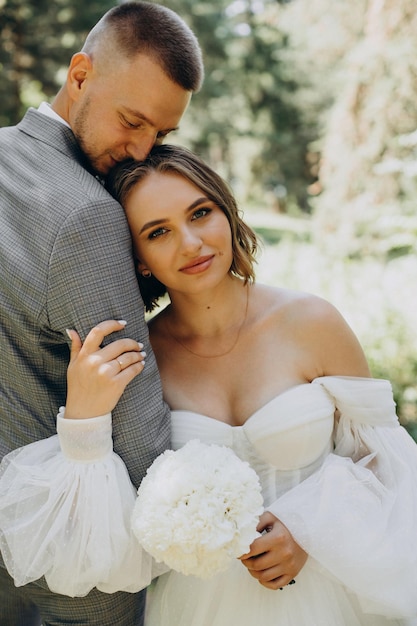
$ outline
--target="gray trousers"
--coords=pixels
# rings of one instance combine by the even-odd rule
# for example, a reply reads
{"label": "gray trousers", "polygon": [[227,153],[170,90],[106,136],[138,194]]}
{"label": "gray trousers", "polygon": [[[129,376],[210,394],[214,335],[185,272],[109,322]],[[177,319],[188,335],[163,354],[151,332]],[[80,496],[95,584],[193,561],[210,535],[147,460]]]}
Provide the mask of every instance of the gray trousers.
{"label": "gray trousers", "polygon": [[121,592],[110,594],[102,593],[94,589],[87,596],[80,598],[72,598],[50,592],[44,581],[29,584],[23,587],[15,587],[13,580],[5,569],[0,566],[0,626],[61,626],[65,625],[84,626],[143,626],[145,591],[135,594]]}

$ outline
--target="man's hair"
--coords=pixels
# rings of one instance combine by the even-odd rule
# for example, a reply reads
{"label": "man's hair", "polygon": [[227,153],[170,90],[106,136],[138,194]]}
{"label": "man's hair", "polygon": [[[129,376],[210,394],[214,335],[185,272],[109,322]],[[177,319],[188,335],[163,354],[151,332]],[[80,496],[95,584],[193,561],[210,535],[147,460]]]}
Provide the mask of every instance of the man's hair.
{"label": "man's hair", "polygon": [[[228,184],[206,163],[195,154],[183,147],[168,144],[154,147],[144,161],[138,162],[129,160],[115,167],[110,173],[107,183],[109,191],[123,205],[133,188],[153,172],[162,173],[172,173],[180,175],[202,191],[204,195],[218,206],[226,216],[231,230],[233,259],[230,269],[230,273],[241,278],[246,282],[253,282],[255,278],[254,269],[255,257],[258,245],[256,234],[243,220],[234,196]],[[166,287],[155,277],[144,278],[137,272],[139,285],[144,302],[147,311],[152,311],[157,304],[159,298],[166,293]]]}
{"label": "man's hair", "polygon": [[82,50],[94,59],[95,55],[100,56],[100,50],[104,51],[103,56],[109,53],[110,45],[115,54],[123,55],[130,60],[140,53],[150,56],[155,62],[159,64],[169,78],[185,90],[195,92],[200,89],[204,75],[204,71],[201,51],[197,38],[185,22],[173,11],[161,5],[143,1],[136,2],[125,2],[109,10],[98,22],[88,35]]}

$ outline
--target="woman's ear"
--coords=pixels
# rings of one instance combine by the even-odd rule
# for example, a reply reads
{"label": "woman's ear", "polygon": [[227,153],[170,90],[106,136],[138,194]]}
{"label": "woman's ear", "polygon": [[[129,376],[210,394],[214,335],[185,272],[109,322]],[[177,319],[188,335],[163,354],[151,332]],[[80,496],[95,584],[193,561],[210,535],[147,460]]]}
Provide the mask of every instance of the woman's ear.
{"label": "woman's ear", "polygon": [[151,273],[144,263],[142,263],[139,259],[135,259],[136,269],[139,274],[143,277],[148,279],[151,275]]}

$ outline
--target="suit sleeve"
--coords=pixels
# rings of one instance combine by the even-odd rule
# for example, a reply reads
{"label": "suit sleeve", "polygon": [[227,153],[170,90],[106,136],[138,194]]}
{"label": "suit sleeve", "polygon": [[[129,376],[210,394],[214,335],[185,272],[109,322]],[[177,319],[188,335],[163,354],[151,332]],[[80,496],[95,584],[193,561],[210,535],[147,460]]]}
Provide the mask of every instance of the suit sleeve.
{"label": "suit sleeve", "polygon": [[123,319],[127,321],[126,330],[116,334],[118,339],[125,335],[142,342],[147,353],[146,367],[143,372],[130,383],[113,413],[113,436],[115,452],[120,455],[126,465],[133,484],[137,487],[152,462],[170,444],[170,425],[168,408],[163,401],[160,380],[154,356],[150,345],[143,304],[135,275],[130,234],[122,207],[101,187],[97,200],[88,198],[85,203],[72,211],[60,228],[50,259],[47,302],[49,322],[52,329],[64,335],[66,328],[74,328],[84,338],[93,326],[106,319]]}

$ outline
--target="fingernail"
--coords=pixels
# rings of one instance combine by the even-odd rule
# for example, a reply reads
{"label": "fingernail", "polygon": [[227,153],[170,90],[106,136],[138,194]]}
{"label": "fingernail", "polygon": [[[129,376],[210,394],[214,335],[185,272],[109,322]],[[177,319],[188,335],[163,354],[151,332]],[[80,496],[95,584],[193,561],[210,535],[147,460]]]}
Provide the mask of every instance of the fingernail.
{"label": "fingernail", "polygon": [[148,355],[147,354],[145,351],[141,351],[140,353],[144,358]]}
{"label": "fingernail", "polygon": [[69,329],[65,329],[65,331],[68,337],[72,340],[71,331]]}
{"label": "fingernail", "polygon": [[142,350],[144,348],[144,344],[140,342],[138,342],[139,349]]}
{"label": "fingernail", "polygon": [[123,320],[117,320],[119,324],[124,325],[122,326],[126,326],[127,325],[127,321]]}

